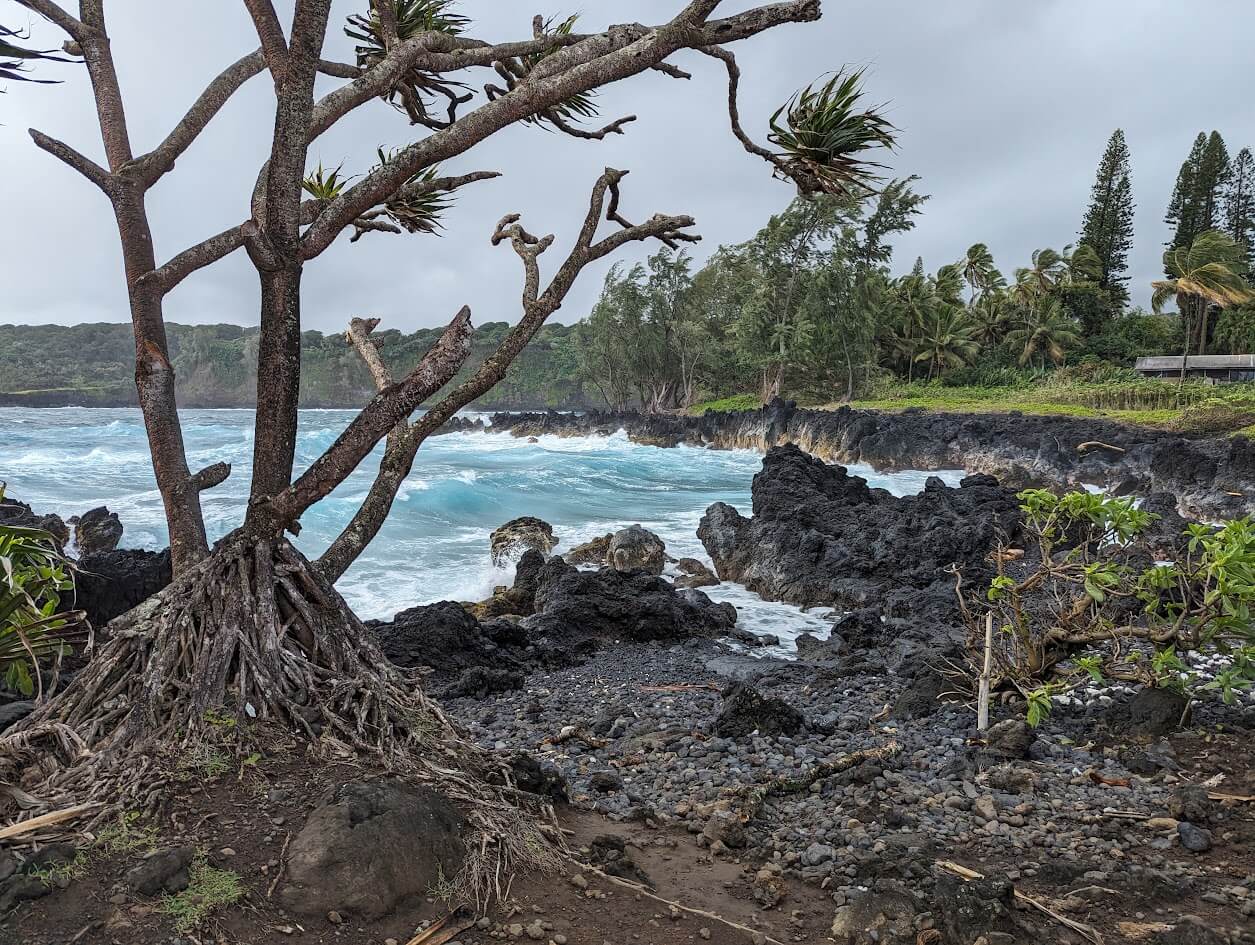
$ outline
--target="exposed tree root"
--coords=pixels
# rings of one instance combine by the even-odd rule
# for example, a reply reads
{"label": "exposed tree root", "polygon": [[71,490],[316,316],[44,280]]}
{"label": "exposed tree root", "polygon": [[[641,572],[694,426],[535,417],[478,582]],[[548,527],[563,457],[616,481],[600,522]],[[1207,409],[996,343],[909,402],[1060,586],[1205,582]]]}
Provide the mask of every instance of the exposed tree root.
{"label": "exposed tree root", "polygon": [[223,540],[209,557],[160,593],[110,625],[111,638],[68,688],[0,738],[0,780],[35,795],[41,803],[23,816],[91,801],[101,802],[97,820],[119,810],[157,812],[177,775],[178,761],[221,743],[224,726],[241,733],[276,728],[299,735],[319,757],[359,760],[433,786],[463,807],[477,834],[469,840],[462,890],[478,902],[500,893],[515,869],[550,868],[555,854],[540,828],[553,811],[514,788],[509,767],[469,742],[413,679],[392,666],[331,584],[285,539],[256,540],[239,531]]}

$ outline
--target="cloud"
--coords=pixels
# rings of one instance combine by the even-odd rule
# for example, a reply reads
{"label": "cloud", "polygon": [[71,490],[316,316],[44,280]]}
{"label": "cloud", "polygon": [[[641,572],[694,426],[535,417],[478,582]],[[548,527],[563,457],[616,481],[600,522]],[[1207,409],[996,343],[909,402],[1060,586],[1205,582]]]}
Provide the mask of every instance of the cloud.
{"label": "cloud", "polygon": [[[1255,25],[1255,7],[1244,0],[1213,0],[1206,16],[1176,0],[1055,0],[1032,4],[985,0],[933,4],[916,0],[829,0],[820,24],[784,27],[737,46],[744,73],[742,115],[761,140],[768,114],[799,86],[846,63],[867,66],[872,97],[885,102],[902,135],[894,173],[921,175],[921,190],[933,195],[916,230],[898,241],[895,268],[905,270],[921,255],[930,269],[959,257],[971,242],[987,242],[1004,271],[1025,263],[1034,249],[1074,242],[1099,156],[1112,129],[1124,127],[1132,151],[1137,233],[1130,266],[1135,300],[1145,303],[1167,234],[1161,218],[1178,168],[1197,130],[1218,128],[1233,150],[1255,141],[1255,123],[1240,76],[1248,70],[1242,43],[1214,43],[1218,22],[1226,35],[1247,35]],[[441,237],[369,235],[353,245],[345,237],[305,270],[304,326],[336,332],[354,315],[377,315],[403,330],[440,324],[468,302],[478,322],[518,318],[519,265],[509,248],[488,245],[493,225],[505,212],[521,212],[531,230],[556,234],[551,264],[579,226],[591,184],[605,165],[629,169],[624,211],[638,219],[659,211],[692,213],[704,238],[697,255],[749,237],[790,199],[790,191],[728,134],[722,68],[698,55],[686,57],[690,83],[647,73],[600,94],[603,115],[638,114],[639,120],[605,142],[583,142],[529,127],[512,128],[449,165],[449,170],[496,169],[506,176],[462,191]],[[0,101],[0,153],[5,154],[5,204],[10,224],[0,237],[5,293],[0,322],[125,321],[128,314],[111,208],[94,188],[32,146],[24,130],[32,124],[99,158],[100,146],[89,89],[80,69],[49,66],[67,81],[57,86],[10,86]],[[160,140],[210,77],[256,44],[242,3],[116,0],[109,5],[110,28],[137,152]],[[159,259],[243,219],[272,126],[273,91],[260,76],[235,98],[149,199]],[[170,321],[257,323],[257,276],[242,253],[194,276],[166,300]],[[310,158],[358,174],[369,166],[378,145],[404,145],[414,131],[397,112],[376,101],[315,144]],[[468,0],[462,5],[486,39],[529,36],[531,9],[497,0]],[[594,28],[627,18],[660,23],[679,8],[680,0],[584,0],[582,23]],[[588,312],[610,260],[586,271],[557,318],[570,322]],[[338,25],[365,2],[336,2],[328,52],[347,59],[352,52]],[[36,41],[56,46],[56,30],[36,21]],[[1207,49],[1204,65],[1184,71],[1190,49]],[[721,13],[751,6],[749,0],[725,1]],[[641,259],[650,249],[637,245],[619,259]]]}

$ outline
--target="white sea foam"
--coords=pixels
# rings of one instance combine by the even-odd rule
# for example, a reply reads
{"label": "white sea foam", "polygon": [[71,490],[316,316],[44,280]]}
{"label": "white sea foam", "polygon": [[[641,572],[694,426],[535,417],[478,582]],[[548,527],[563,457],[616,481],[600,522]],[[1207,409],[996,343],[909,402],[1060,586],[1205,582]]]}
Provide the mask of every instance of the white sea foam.
{"label": "white sea foam", "polygon": [[[425,442],[380,534],[338,585],[347,600],[364,618],[386,618],[406,607],[443,599],[476,600],[513,581],[513,564],[493,568],[488,557],[488,536],[499,524],[522,515],[535,515],[553,524],[561,551],[636,522],[660,534],[672,556],[708,560],[695,532],[705,508],[720,500],[749,513],[751,478],[761,468],[761,457],[752,450],[710,450],[688,445],[666,450],[632,443],[621,429],[609,436],[539,437],[537,443],[499,431],[447,434]],[[105,503],[122,516],[125,546],[159,548],[167,541],[160,496],[155,487],[138,410],[2,408],[0,425],[10,432],[8,468],[0,469],[12,497],[67,516]],[[213,540],[237,526],[247,500],[251,472],[252,412],[247,410],[197,410],[182,414],[189,454],[197,464],[231,462],[233,473],[222,485],[203,495],[206,523]],[[706,592],[737,607],[742,629],[777,635],[781,643],[765,652],[790,656],[800,632],[826,636],[832,615],[764,601],[740,586],[725,583]],[[305,514],[297,544],[314,557],[342,530],[369,489],[381,448],[328,500]],[[354,414],[350,411],[302,411],[296,465],[302,470],[337,436]],[[917,493],[931,474],[957,484],[961,471],[880,473],[856,465],[850,470],[897,494]]]}

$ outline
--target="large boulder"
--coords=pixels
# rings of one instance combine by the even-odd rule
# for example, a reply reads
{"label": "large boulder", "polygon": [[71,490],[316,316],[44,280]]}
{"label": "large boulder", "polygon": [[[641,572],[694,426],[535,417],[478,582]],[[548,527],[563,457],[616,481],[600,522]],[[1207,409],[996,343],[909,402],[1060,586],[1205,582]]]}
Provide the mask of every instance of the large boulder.
{"label": "large boulder", "polygon": [[550,652],[582,653],[598,642],[611,640],[652,641],[677,641],[696,636],[713,637],[729,633],[736,623],[736,610],[729,604],[712,602],[705,594],[695,590],[676,591],[665,579],[640,571],[621,572],[609,567],[593,571],[581,571],[558,558],[550,558],[539,573],[535,597],[536,613],[523,622],[534,643]]}
{"label": "large boulder", "polygon": [[169,549],[158,552],[135,549],[116,549],[84,555],[77,563],[75,606],[85,611],[94,628],[102,628],[113,619],[130,610],[168,585],[172,579],[171,559]]}
{"label": "large boulder", "polygon": [[503,567],[511,561],[519,558],[526,550],[533,549],[547,557],[558,542],[550,524],[536,517],[524,516],[507,522],[492,532],[490,538],[490,557],[494,567]]}
{"label": "large boulder", "polygon": [[303,829],[293,838],[286,860],[286,882],[279,895],[284,907],[302,916],[325,916],[330,910],[362,920],[374,920],[393,912],[399,905],[432,895],[457,876],[465,859],[463,836],[467,823],[455,807],[443,796],[427,788],[389,780],[351,782],[338,787],[309,816]]}
{"label": "large boulder", "polygon": [[109,511],[107,507],[101,506],[70,519],[69,524],[73,525],[75,542],[80,557],[111,551],[117,548],[123,533],[123,526],[117,514]]}
{"label": "large boulder", "polygon": [[619,571],[643,571],[660,576],[666,563],[665,545],[661,538],[652,532],[637,524],[616,532],[609,543],[607,554],[607,564]]}
{"label": "large boulder", "polygon": [[962,570],[965,587],[980,586],[993,575],[987,558],[1002,536],[1015,537],[1020,522],[1017,495],[987,475],[968,476],[957,489],[932,476],[918,496],[896,497],[835,465],[829,465],[791,445],[771,448],[752,484],[753,516],[749,519],[722,502],[709,507],[697,531],[722,580],[739,582],[767,599],[782,600],[802,606],[829,605],[848,610],[864,609],[877,614],[860,625],[870,638],[859,642],[867,646],[885,645],[895,650],[891,664],[906,664],[925,651],[948,650],[961,644],[965,631],[955,592],[954,568]]}
{"label": "large boulder", "polygon": [[723,706],[714,724],[714,731],[718,736],[726,738],[744,738],[756,733],[766,736],[785,735],[792,736],[802,728],[804,719],[800,712],[779,698],[764,696],[750,685],[736,681],[722,692]]}

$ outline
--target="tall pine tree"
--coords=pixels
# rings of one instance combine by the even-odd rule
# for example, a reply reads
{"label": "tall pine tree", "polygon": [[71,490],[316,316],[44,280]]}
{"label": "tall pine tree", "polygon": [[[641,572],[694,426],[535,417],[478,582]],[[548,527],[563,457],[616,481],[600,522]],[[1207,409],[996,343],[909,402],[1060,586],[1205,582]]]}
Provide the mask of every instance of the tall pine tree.
{"label": "tall pine tree", "polygon": [[1245,246],[1248,265],[1255,263],[1255,158],[1250,149],[1243,147],[1233,160],[1224,194],[1224,228],[1231,238]]}
{"label": "tall pine tree", "polygon": [[1192,243],[1193,236],[1197,231],[1197,215],[1193,198],[1207,143],[1207,138],[1205,132],[1200,132],[1196,138],[1188,156],[1181,166],[1165,217],[1165,222],[1173,227],[1173,237],[1166,245],[1172,248]]}
{"label": "tall pine tree", "polygon": [[1216,130],[1209,135],[1200,132],[1180,170],[1165,219],[1174,228],[1173,239],[1167,244],[1171,249],[1191,245],[1196,237],[1207,230],[1219,228],[1222,223],[1222,196],[1229,174],[1229,160],[1225,142]]}
{"label": "tall pine tree", "polygon": [[1127,304],[1129,297],[1127,286],[1128,255],[1132,244],[1134,211],[1131,187],[1130,156],[1123,131],[1118,128],[1111,136],[1099,165],[1091,194],[1091,201],[1084,217],[1080,234],[1081,242],[1091,247],[1098,256],[1101,266],[1099,286],[1107,291],[1113,303],[1120,308]]}

